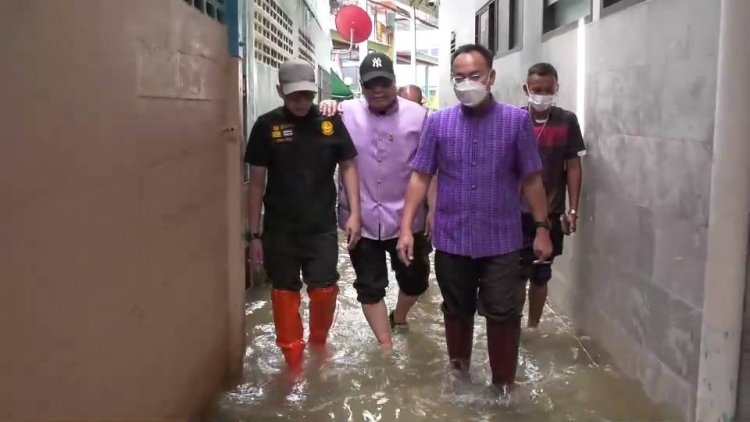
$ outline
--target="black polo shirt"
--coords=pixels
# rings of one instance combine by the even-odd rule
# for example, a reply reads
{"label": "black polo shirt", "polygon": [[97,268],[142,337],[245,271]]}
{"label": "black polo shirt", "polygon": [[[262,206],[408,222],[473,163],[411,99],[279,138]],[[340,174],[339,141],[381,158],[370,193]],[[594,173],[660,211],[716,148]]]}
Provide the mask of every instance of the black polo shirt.
{"label": "black polo shirt", "polygon": [[552,107],[548,119],[544,121],[533,121],[533,127],[537,138],[540,155],[543,165],[542,174],[547,195],[549,212],[553,214],[561,214],[565,212],[566,204],[567,174],[567,161],[579,157],[583,157],[586,153],[586,149],[577,118],[573,112],[557,107]]}
{"label": "black polo shirt", "polygon": [[321,117],[317,107],[313,107],[308,115],[302,118],[296,117],[281,107],[259,117],[252,128],[244,161],[252,166],[267,167],[267,181],[264,199],[265,212],[263,226],[265,232],[300,233],[316,234],[336,230],[336,188],[334,178],[337,163],[355,158],[357,153],[350,136],[338,115],[331,118]]}

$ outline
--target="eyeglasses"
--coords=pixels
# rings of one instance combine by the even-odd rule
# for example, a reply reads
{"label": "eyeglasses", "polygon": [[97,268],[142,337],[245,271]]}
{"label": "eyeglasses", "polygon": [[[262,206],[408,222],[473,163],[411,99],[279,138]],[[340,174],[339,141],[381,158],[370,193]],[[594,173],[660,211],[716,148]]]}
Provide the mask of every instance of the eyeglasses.
{"label": "eyeglasses", "polygon": [[451,80],[453,84],[459,84],[467,80],[474,82],[482,82],[486,75],[482,73],[475,73],[473,74],[468,76],[458,75],[452,76]]}

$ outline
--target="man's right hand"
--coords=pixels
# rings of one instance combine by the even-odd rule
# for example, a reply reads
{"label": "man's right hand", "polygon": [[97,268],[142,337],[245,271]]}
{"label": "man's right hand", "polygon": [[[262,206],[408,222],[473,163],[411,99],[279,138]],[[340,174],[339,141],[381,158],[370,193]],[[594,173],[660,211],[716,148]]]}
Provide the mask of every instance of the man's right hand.
{"label": "man's right hand", "polygon": [[576,233],[577,229],[577,214],[573,212],[568,212],[562,217],[566,219],[568,228],[569,228],[569,232],[568,234]]}
{"label": "man's right hand", "polygon": [[320,102],[319,107],[320,114],[326,117],[333,117],[338,113],[342,113],[339,102],[338,104],[335,100],[324,100]]}
{"label": "man's right hand", "polygon": [[396,248],[398,252],[399,258],[406,266],[410,265],[414,258],[414,240],[413,235],[411,231],[402,230]]}
{"label": "man's right hand", "polygon": [[248,258],[252,266],[256,268],[263,265],[264,257],[261,239],[253,239],[249,245]]}
{"label": "man's right hand", "polygon": [[552,255],[553,247],[550,236],[550,233],[548,229],[541,228],[537,230],[536,235],[533,244],[533,248],[536,255],[539,261],[546,261]]}

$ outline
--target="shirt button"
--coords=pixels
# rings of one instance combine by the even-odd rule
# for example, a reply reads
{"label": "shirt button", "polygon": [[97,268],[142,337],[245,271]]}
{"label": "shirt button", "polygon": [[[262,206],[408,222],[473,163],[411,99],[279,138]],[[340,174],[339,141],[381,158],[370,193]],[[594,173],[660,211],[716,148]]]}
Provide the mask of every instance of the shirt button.
{"label": "shirt button", "polygon": [[381,184],[382,181],[381,180],[377,180],[377,184]]}
{"label": "shirt button", "polygon": [[477,140],[475,139],[472,141],[475,145],[477,142]]}
{"label": "shirt button", "polygon": [[382,159],[377,159],[377,162],[380,163],[382,162]]}
{"label": "shirt button", "polygon": [[471,188],[473,190],[477,189],[476,188],[476,185],[472,185]]}
{"label": "shirt button", "polygon": [[476,166],[476,162],[472,162],[471,164],[472,166]]}

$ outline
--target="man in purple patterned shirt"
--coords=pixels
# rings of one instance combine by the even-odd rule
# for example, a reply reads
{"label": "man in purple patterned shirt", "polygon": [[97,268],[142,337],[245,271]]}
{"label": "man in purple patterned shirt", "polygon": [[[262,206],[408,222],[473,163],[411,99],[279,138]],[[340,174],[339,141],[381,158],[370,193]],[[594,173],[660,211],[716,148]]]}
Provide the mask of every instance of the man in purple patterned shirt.
{"label": "man in purple patterned shirt", "polygon": [[452,58],[452,82],[461,105],[437,111],[428,117],[417,152],[412,162],[413,171],[407,193],[398,246],[400,258],[409,264],[413,258],[414,241],[411,232],[412,222],[424,199],[434,174],[438,173],[433,242],[436,250],[435,261],[436,276],[443,298],[442,306],[449,358],[452,366],[462,372],[467,372],[471,354],[475,311],[486,318],[488,346],[493,385],[506,392],[514,385],[519,343],[521,311],[515,298],[518,275],[519,251],[522,247],[521,204],[518,194],[519,183],[534,217],[537,230],[534,248],[539,259],[544,261],[551,252],[546,198],[541,173],[541,162],[528,111],[496,102],[489,93],[495,79],[490,50],[478,45],[467,45],[457,49]]}

